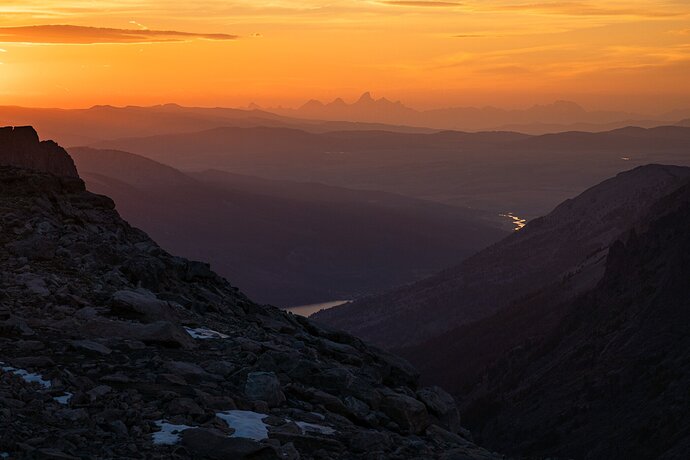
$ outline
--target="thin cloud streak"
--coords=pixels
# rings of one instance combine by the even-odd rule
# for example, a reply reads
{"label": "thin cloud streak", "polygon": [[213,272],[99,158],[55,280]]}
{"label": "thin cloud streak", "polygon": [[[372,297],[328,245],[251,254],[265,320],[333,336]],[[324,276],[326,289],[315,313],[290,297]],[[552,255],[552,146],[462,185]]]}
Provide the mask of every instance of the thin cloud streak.
{"label": "thin cloud streak", "polygon": [[511,11],[532,12],[542,14],[549,14],[569,16],[626,16],[650,18],[668,18],[688,15],[687,12],[682,12],[677,10],[665,9],[667,10],[637,7],[629,7],[601,6],[584,2],[563,2],[549,3],[543,2],[541,3],[524,3],[496,6],[495,9],[499,11]]}
{"label": "thin cloud streak", "polygon": [[216,33],[198,33],[167,30],[122,29],[66,25],[34,25],[30,26],[8,27],[0,27],[0,43],[62,44],[134,44],[158,42],[177,42],[202,39],[203,40],[233,40],[239,37],[235,35]]}
{"label": "thin cloud streak", "polygon": [[400,0],[398,1],[393,0],[389,1],[382,1],[378,3],[394,6],[419,7],[457,7],[463,5],[457,2],[437,1],[410,1]]}

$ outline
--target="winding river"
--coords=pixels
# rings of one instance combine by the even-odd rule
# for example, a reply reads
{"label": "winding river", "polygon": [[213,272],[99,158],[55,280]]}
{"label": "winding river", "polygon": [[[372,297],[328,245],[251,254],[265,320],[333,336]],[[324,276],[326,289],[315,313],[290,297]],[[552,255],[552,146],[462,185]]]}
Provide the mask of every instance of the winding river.
{"label": "winding river", "polygon": [[498,214],[502,217],[504,217],[509,218],[514,226],[514,231],[517,231],[521,229],[525,226],[527,222],[526,219],[519,217],[515,215],[511,212],[507,212],[507,213]]}

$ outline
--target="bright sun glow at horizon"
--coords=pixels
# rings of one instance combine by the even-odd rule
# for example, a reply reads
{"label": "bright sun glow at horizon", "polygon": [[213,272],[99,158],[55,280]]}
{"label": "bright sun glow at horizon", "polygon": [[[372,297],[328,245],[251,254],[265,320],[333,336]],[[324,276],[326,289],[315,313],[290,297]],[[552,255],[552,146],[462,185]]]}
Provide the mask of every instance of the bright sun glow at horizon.
{"label": "bright sun glow at horizon", "polygon": [[618,0],[565,2],[546,0],[541,2],[494,0],[441,1],[275,0],[182,2],[178,0],[65,1],[7,0],[0,8],[0,105],[83,107],[97,104],[144,105],[172,102],[199,106],[276,105],[297,105],[311,98],[329,100],[339,96],[352,100],[365,90],[421,108],[455,105],[491,105],[517,107],[563,99],[576,101],[594,109],[618,109],[656,113],[690,104],[690,5],[686,0]]}

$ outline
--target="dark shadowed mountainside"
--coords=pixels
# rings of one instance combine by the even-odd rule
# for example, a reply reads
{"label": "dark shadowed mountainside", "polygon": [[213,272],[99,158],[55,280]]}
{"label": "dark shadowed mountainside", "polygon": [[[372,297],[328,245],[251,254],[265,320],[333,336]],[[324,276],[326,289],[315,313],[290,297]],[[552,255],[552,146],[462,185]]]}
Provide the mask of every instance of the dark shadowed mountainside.
{"label": "dark shadowed mountainside", "polygon": [[[462,458],[487,460],[501,458],[471,443],[469,433],[461,428],[454,399],[438,387],[419,388],[416,373],[404,360],[376,349],[347,334],[326,331],[310,321],[267,306],[259,306],[202,263],[170,255],[146,235],[120,218],[111,199],[88,192],[79,177],[17,167],[0,162],[0,403],[0,457],[56,459],[91,458],[145,459],[152,458],[205,459],[338,459],[342,458],[435,459]],[[14,143],[0,138],[0,161],[7,157],[1,154]]]}
{"label": "dark shadowed mountainside", "polygon": [[[456,331],[456,346],[448,351],[445,372],[460,376],[469,362],[469,373],[462,399],[466,418],[487,445],[513,453],[538,458],[548,457],[592,459],[685,459],[690,449],[690,420],[688,413],[690,378],[690,296],[687,289],[690,276],[690,181],[686,185],[658,200],[638,222],[611,245],[606,259],[604,276],[596,286],[575,300],[564,302],[556,289],[546,290],[477,325],[478,331],[470,338],[462,337],[464,332],[473,334],[471,328]],[[495,352],[484,353],[486,371],[476,375],[470,352],[493,347]],[[541,315],[551,316],[551,320],[538,320]],[[461,351],[463,344],[470,346],[469,352]]]}
{"label": "dark shadowed mountainside", "polygon": [[381,192],[351,190],[319,184],[267,180],[215,171],[209,171],[191,175],[142,157],[124,152],[75,148],[70,151],[89,190],[112,197],[124,217],[156,238],[163,247],[192,258],[210,262],[215,270],[231,279],[258,301],[287,306],[352,298],[422,278],[500,239],[506,232],[484,222],[482,213]]}
{"label": "dark shadowed mountainside", "polygon": [[[671,166],[649,165],[626,172],[604,182],[563,203],[547,216],[530,221],[525,228],[471,257],[455,268],[448,269],[432,277],[407,286],[318,313],[313,317],[321,323],[344,330],[387,348],[409,347],[439,336],[459,326],[486,318],[515,301],[569,277],[573,278],[566,289],[559,292],[560,298],[567,299],[591,288],[600,279],[608,247],[621,234],[641,219],[658,199],[681,186],[690,176],[690,168]],[[447,359],[445,353],[428,359]],[[427,358],[415,355],[422,361]]]}

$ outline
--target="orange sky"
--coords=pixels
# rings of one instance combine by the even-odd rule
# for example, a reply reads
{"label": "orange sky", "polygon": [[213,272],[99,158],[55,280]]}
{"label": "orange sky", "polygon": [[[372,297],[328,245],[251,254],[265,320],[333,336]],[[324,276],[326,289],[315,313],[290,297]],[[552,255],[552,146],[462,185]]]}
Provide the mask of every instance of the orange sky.
{"label": "orange sky", "polygon": [[561,99],[575,100],[590,108],[610,108],[655,112],[690,105],[690,0],[519,1],[499,0],[425,1],[298,0],[246,1],[200,0],[131,0],[89,1],[3,0],[0,4],[0,105],[83,107],[96,104],[135,105],[175,102],[187,105],[245,105],[253,101],[263,105],[295,105],[313,97],[326,100],[341,96],[351,100],[366,90],[422,108],[455,105],[523,106]]}

